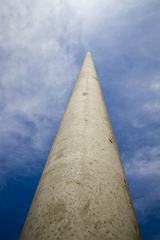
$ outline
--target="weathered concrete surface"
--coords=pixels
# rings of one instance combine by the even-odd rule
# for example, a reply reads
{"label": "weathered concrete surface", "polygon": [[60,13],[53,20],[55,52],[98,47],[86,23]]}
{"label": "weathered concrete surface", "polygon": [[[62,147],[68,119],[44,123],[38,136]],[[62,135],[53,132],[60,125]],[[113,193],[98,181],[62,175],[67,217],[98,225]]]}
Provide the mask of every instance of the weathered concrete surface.
{"label": "weathered concrete surface", "polygon": [[25,224],[21,235],[20,240],[49,239],[56,240],[60,239],[79,240],[107,240],[111,239],[120,240],[137,240],[142,239],[127,182],[114,135],[106,107],[98,78],[91,55],[87,53],[86,57],[76,83],[55,140],[50,153],[40,181]]}

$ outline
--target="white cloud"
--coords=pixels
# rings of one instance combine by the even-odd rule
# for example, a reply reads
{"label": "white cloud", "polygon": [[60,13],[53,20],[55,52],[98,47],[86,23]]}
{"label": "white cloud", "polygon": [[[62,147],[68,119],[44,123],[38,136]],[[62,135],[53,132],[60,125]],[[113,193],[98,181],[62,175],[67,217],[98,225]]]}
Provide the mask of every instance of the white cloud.
{"label": "white cloud", "polygon": [[144,110],[148,111],[149,112],[159,111],[158,112],[160,111],[160,104],[153,102],[155,103],[150,102],[152,103],[147,103],[143,106]]}
{"label": "white cloud", "polygon": [[122,158],[125,163],[124,166],[127,175],[138,175],[141,177],[144,175],[151,175],[160,174],[160,150],[159,146],[155,147],[150,147],[146,146],[146,147],[139,148],[135,153],[134,157],[127,161],[126,161],[125,157],[126,159],[125,155],[122,155]]}
{"label": "white cloud", "polygon": [[142,128],[144,125],[142,123],[138,123],[140,122],[136,119],[134,119],[132,123],[134,127],[138,128]]}
{"label": "white cloud", "polygon": [[160,78],[158,82],[154,82],[151,86],[151,87],[155,92],[160,91]]}
{"label": "white cloud", "polygon": [[154,214],[155,214],[156,218],[160,216],[159,212],[154,213],[156,208],[157,209],[159,208],[160,188],[159,184],[160,178],[160,150],[159,146],[154,147],[150,147],[146,146],[147,147],[142,147],[136,150],[134,156],[130,158],[125,153],[122,155],[122,159],[124,163],[124,167],[127,177],[129,183],[133,188],[131,192],[133,193],[134,197],[134,206],[141,222],[143,224],[147,223],[148,219],[148,217]]}

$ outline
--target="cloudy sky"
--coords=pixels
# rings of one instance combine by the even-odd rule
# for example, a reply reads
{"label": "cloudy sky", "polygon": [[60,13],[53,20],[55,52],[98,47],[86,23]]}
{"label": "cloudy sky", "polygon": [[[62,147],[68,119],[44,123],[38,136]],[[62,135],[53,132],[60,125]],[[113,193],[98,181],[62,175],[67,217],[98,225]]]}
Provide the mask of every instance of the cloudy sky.
{"label": "cloudy sky", "polygon": [[145,240],[160,240],[160,118],[160,0],[143,0],[139,1],[133,0],[80,0],[6,0],[0,2],[0,183],[0,240],[18,240],[48,155],[53,142],[79,72],[86,54],[89,50],[92,54],[108,110],[126,174],[143,238]]}

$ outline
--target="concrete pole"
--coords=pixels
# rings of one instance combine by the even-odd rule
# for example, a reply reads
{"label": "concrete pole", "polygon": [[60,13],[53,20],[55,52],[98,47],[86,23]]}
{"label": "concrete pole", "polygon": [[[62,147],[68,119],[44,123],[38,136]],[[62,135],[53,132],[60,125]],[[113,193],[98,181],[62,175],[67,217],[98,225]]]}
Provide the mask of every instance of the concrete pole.
{"label": "concrete pole", "polygon": [[20,240],[50,239],[55,240],[107,240],[111,239],[120,240],[137,240],[142,239],[126,178],[112,128],[100,85],[91,54],[87,53],[62,121],[42,175],[20,238]]}

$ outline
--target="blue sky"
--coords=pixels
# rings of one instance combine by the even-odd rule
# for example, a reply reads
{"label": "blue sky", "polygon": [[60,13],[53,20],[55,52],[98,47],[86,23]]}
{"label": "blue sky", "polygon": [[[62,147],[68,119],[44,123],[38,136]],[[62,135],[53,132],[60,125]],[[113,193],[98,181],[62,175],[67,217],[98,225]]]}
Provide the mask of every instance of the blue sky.
{"label": "blue sky", "polygon": [[14,1],[6,0],[0,2],[0,120],[0,240],[18,240],[23,226],[39,180],[62,118],[76,80],[86,54],[89,50],[92,54],[117,142],[129,185],[132,197],[142,234],[144,240],[160,240],[160,234],[160,117],[160,0],[143,0],[139,2],[134,0],[93,0],[83,1],[69,0],[65,1],[55,0],[32,0]]}

